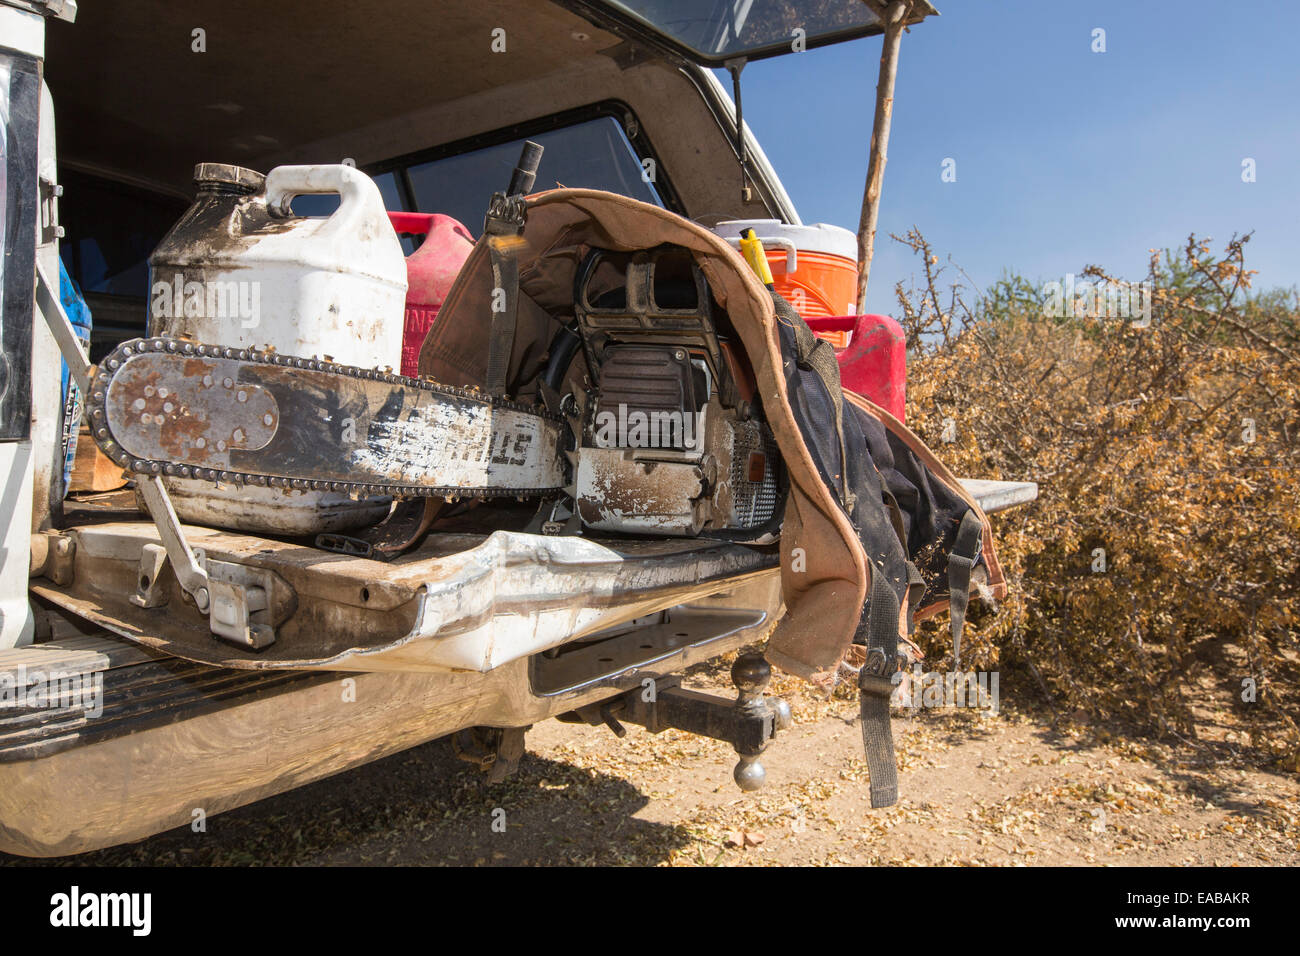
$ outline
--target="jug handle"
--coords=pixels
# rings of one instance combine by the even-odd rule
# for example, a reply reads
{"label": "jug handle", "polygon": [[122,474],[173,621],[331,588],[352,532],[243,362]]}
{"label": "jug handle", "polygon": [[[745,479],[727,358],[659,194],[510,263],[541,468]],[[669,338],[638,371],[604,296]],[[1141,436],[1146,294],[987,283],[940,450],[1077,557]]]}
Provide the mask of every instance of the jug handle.
{"label": "jug handle", "polygon": [[266,175],[265,188],[267,210],[274,216],[284,219],[293,215],[290,205],[295,196],[309,194],[339,194],[341,204],[331,215],[325,228],[333,226],[335,220],[346,220],[366,210],[383,210],[383,201],[377,187],[369,177],[352,166],[340,164],[322,166],[292,165],[275,167]]}

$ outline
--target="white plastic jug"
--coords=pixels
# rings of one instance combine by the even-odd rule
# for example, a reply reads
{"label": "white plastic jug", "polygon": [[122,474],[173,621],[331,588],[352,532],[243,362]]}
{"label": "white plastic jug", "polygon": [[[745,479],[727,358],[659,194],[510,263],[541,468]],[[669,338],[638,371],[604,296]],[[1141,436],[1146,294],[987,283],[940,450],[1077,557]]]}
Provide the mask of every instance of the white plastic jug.
{"label": "white plastic jug", "polygon": [[[196,201],[150,255],[149,334],[183,336],[199,343],[244,348],[272,348],[282,355],[325,358],[365,368],[399,368],[407,281],[404,254],[374,181],[352,166],[278,166],[267,175],[225,164],[201,164],[195,168]],[[343,530],[382,519],[390,498],[353,499],[343,494],[217,485],[193,480],[165,479],[179,515],[186,521],[259,532],[304,534]],[[302,217],[291,212],[293,198],[308,194],[338,194],[339,206],[327,217]]]}
{"label": "white plastic jug", "polygon": [[[271,347],[282,354],[304,357],[331,355],[338,362],[366,367],[399,367],[407,277],[403,251],[373,180],[353,167],[342,165],[276,167],[264,178],[252,171],[222,164],[201,164],[195,169],[196,202],[163,239],[151,257],[150,334],[184,335],[202,343],[244,348]],[[339,206],[327,217],[296,217],[289,206],[297,195],[338,194]]]}

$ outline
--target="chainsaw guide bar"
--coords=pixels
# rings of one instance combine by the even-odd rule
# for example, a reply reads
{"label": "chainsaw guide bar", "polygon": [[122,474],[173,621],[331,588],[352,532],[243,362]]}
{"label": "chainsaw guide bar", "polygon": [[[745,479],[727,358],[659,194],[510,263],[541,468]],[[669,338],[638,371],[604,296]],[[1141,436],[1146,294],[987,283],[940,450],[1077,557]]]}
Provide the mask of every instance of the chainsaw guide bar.
{"label": "chainsaw guide bar", "polygon": [[284,356],[268,351],[207,346],[164,336],[124,342],[96,368],[87,404],[92,433],[103,452],[127,470],[138,474],[314,491],[424,497],[493,497],[542,495],[564,489],[568,426],[563,420],[540,409],[462,388],[319,360]]}

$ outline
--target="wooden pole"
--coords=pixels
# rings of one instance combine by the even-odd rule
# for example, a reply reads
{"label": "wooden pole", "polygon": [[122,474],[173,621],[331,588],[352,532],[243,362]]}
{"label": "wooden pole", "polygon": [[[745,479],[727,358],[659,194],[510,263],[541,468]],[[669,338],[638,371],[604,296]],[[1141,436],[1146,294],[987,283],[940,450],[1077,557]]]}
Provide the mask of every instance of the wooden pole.
{"label": "wooden pole", "polygon": [[858,232],[858,266],[857,309],[859,314],[865,313],[865,301],[873,252],[891,123],[899,49],[909,4],[903,0],[895,0],[885,8],[880,3],[867,1],[873,10],[882,11],[885,31],[877,88],[868,171]]}

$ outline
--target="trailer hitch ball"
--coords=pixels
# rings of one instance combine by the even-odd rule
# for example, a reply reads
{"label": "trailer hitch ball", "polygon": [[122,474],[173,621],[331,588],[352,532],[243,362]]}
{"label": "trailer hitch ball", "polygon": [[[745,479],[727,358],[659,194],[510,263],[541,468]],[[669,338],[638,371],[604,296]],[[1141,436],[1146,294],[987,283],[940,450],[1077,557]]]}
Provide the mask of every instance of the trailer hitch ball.
{"label": "trailer hitch ball", "polygon": [[751,721],[760,721],[764,729],[757,740],[745,734],[739,734],[734,746],[740,756],[733,773],[736,784],[744,791],[756,791],[766,784],[766,772],[758,758],[776,731],[788,728],[792,722],[791,710],[788,703],[781,699],[769,700],[763,694],[771,679],[771,666],[761,654],[746,654],[738,657],[731,670],[731,675],[738,692],[735,706],[739,716]]}
{"label": "trailer hitch ball", "polygon": [[776,733],[792,726],[791,709],[785,701],[765,697],[764,693],[771,679],[771,667],[759,653],[739,656],[730,671],[738,696],[733,700],[723,695],[680,687],[675,677],[667,676],[651,700],[639,688],[627,691],[620,697],[601,705],[587,705],[560,718],[596,726],[605,724],[621,737],[625,732],[620,721],[644,726],[652,735],[673,728],[731,744],[740,758],[732,774],[741,790],[753,791],[762,787],[766,780],[766,773],[759,759]]}
{"label": "trailer hitch ball", "polygon": [[741,654],[732,665],[732,683],[736,685],[736,707],[755,714],[763,703],[763,693],[772,679],[772,665],[760,654]]}
{"label": "trailer hitch ball", "polygon": [[775,717],[775,730],[780,731],[785,730],[792,726],[793,720],[791,708],[789,704],[786,700],[779,698],[775,698],[771,702]]}
{"label": "trailer hitch ball", "polygon": [[748,792],[756,791],[764,787],[766,782],[766,771],[756,756],[741,755],[733,774],[736,783],[741,790]]}
{"label": "trailer hitch ball", "polygon": [[780,698],[766,698],[763,694],[771,680],[771,666],[761,654],[748,654],[738,657],[731,670],[732,679],[738,691],[737,707],[745,716],[771,717],[773,721],[773,731],[787,730],[792,725],[792,712],[788,702]]}

